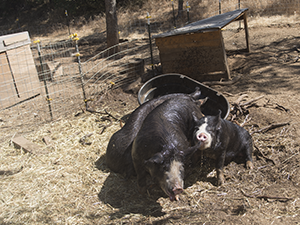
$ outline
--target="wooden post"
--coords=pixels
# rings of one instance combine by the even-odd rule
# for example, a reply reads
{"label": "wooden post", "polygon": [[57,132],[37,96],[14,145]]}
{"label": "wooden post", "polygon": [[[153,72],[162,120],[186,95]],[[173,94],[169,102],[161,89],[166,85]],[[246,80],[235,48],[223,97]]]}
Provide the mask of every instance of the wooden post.
{"label": "wooden post", "polygon": [[47,85],[47,83],[44,70],[43,63],[41,55],[40,44],[39,45],[40,40],[36,41],[37,45],[38,53],[39,58],[41,67],[41,71],[44,77],[43,79],[46,95],[46,99],[48,103],[49,112],[52,120],[53,118],[52,109],[50,101],[53,100],[50,97]]}
{"label": "wooden post", "polygon": [[173,0],[171,0],[172,2],[173,15],[174,29],[176,29],[176,24],[175,17],[174,4]]}
{"label": "wooden post", "polygon": [[150,18],[151,18],[149,13],[147,11],[147,15],[146,19],[147,17],[148,31],[149,38],[150,52],[151,59],[152,73],[154,69],[153,53],[152,48],[151,30],[150,27]]}
{"label": "wooden post", "polygon": [[221,44],[221,48],[223,52],[223,57],[225,70],[225,74],[227,78],[227,80],[230,80],[231,78],[229,67],[228,65],[226,52],[224,42],[223,36],[221,30],[220,32]]}
{"label": "wooden post", "polygon": [[247,19],[247,12],[244,12],[243,18],[244,22],[245,33],[246,39],[246,43],[247,49],[246,47],[247,52],[250,52],[249,36],[248,28]]}
{"label": "wooden post", "polygon": [[116,1],[117,0],[105,0],[106,18],[106,26],[107,44],[107,48],[109,48],[109,54],[112,55],[116,54],[119,50],[119,32],[117,15],[116,8],[117,8]]}

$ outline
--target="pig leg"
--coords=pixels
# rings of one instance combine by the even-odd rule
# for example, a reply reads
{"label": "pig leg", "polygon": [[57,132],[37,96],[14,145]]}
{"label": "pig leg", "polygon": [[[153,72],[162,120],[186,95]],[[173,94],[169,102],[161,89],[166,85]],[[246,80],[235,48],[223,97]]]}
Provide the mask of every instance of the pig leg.
{"label": "pig leg", "polygon": [[246,147],[245,156],[246,154],[246,161],[245,159],[246,163],[246,168],[249,169],[253,169],[253,165],[252,160],[253,162],[252,158],[253,146],[252,141],[250,145],[249,143],[249,146]]}
{"label": "pig leg", "polygon": [[217,184],[218,186],[222,186],[225,182],[225,179],[224,174],[222,169],[217,169]]}
{"label": "pig leg", "polygon": [[220,186],[224,184],[225,183],[225,179],[223,171],[223,169],[225,161],[226,151],[224,150],[220,150],[220,152],[222,152],[217,158],[216,163],[217,179],[217,185]]}
{"label": "pig leg", "polygon": [[146,184],[146,179],[147,173],[145,169],[140,165],[135,165],[135,169],[137,174],[137,179],[138,191],[142,194],[146,193],[147,189]]}
{"label": "pig leg", "polygon": [[138,191],[142,194],[146,193],[147,189],[146,182],[146,173],[142,175],[138,175],[137,177],[138,187]]}

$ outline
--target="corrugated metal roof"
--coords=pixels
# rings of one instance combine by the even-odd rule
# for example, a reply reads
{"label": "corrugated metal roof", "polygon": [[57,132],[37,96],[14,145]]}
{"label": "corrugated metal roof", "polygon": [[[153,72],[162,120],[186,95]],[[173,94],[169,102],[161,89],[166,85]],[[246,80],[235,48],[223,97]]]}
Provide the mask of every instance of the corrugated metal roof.
{"label": "corrugated metal roof", "polygon": [[182,34],[191,33],[201,32],[207,30],[217,30],[222,28],[226,26],[226,25],[240,17],[244,12],[248,10],[248,8],[243,8],[245,9],[239,9],[225,13],[201,20],[191,23],[183,27],[164,33],[152,36],[154,37],[152,38],[159,38],[178,35]]}

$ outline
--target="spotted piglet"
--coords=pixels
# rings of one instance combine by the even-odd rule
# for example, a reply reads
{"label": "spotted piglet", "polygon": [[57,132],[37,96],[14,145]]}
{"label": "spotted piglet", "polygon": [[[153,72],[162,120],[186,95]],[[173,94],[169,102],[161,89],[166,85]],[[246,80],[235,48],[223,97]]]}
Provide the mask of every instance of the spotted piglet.
{"label": "spotted piglet", "polygon": [[[253,169],[252,156],[253,147],[253,143],[252,138],[248,131],[241,127],[229,121],[225,120],[221,118],[221,112],[216,116],[208,116],[204,117],[197,121],[197,128],[194,135],[195,142],[201,141],[203,144],[200,150],[206,157],[216,159],[217,183],[218,185],[222,185],[225,180],[223,172],[223,169],[225,162],[227,163],[233,160],[241,159],[246,165],[246,169]],[[199,155],[199,151],[195,154]]]}

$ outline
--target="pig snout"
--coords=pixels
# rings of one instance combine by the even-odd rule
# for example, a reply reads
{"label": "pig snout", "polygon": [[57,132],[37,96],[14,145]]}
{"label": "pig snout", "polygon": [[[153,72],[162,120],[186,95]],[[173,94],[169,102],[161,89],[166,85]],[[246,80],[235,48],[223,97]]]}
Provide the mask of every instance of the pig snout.
{"label": "pig snout", "polygon": [[183,187],[179,184],[175,184],[174,187],[169,188],[171,189],[165,190],[164,189],[165,193],[169,196],[170,201],[174,201],[174,200],[178,201],[179,200],[179,196],[183,191]]}
{"label": "pig snout", "polygon": [[200,142],[205,142],[207,139],[208,138],[206,134],[204,133],[201,133],[197,134],[197,140],[202,141]]}
{"label": "pig snout", "polygon": [[208,124],[206,122],[202,124],[202,125],[198,127],[198,129],[195,134],[195,136],[196,140],[201,142],[203,143],[200,148],[200,150],[203,150],[211,147],[212,138],[210,133],[207,130],[207,128]]}
{"label": "pig snout", "polygon": [[179,198],[179,193],[180,195],[183,191],[183,188],[181,187],[174,187],[173,190],[172,190],[174,194],[174,199],[172,195],[172,199],[170,195],[170,200],[172,201],[177,200],[178,202]]}
{"label": "pig snout", "polygon": [[171,201],[178,200],[179,200],[179,193],[180,195],[183,191],[183,186],[184,184],[182,175],[183,173],[183,165],[181,162],[173,161],[171,164],[170,171],[166,172],[167,179],[166,180],[165,187],[161,187],[164,191],[169,197]]}

